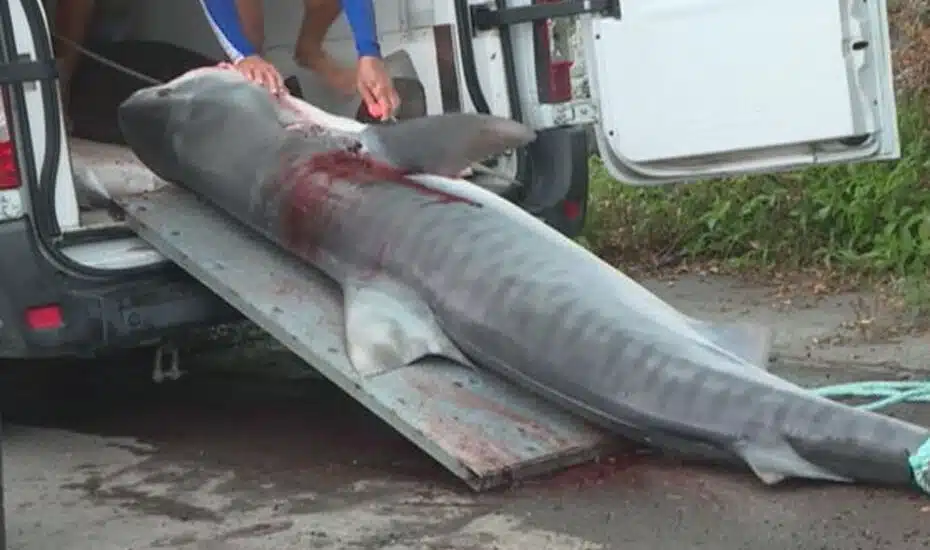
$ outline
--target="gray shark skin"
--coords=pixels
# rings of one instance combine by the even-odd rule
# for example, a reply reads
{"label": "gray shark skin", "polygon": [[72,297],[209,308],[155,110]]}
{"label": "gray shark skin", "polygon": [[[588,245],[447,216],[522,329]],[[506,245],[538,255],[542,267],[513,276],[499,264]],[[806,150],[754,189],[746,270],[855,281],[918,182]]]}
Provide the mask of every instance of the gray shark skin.
{"label": "gray shark skin", "polygon": [[928,450],[929,429],[819,397],[766,371],[768,336],[748,326],[709,324],[687,317],[583,248],[495,194],[460,180],[410,172],[456,174],[470,163],[531,141],[534,133],[511,120],[468,114],[443,115],[343,132],[305,118],[229,70],[205,69],[191,72],[167,84],[138,91],[119,108],[120,125],[128,144],[145,164],[163,178],[187,188],[338,281],[344,291],[347,351],[362,381],[429,355],[441,355],[490,370],[619,434],[662,449],[743,461],[767,484],[793,478],[926,486],[925,465],[915,458]]}

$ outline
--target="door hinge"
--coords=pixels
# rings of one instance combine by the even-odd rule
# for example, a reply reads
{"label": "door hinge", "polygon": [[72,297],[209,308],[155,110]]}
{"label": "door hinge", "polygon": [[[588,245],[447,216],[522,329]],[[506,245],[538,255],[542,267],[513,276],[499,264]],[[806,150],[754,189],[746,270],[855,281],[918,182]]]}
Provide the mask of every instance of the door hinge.
{"label": "door hinge", "polygon": [[472,24],[475,31],[486,31],[505,26],[534,22],[540,20],[575,16],[587,14],[598,14],[620,18],[620,0],[563,0],[509,8],[497,9],[490,3],[470,6]]}
{"label": "door hinge", "polygon": [[58,70],[54,61],[33,61],[27,57],[22,59],[18,59],[9,63],[0,64],[0,85],[5,85],[58,79]]}

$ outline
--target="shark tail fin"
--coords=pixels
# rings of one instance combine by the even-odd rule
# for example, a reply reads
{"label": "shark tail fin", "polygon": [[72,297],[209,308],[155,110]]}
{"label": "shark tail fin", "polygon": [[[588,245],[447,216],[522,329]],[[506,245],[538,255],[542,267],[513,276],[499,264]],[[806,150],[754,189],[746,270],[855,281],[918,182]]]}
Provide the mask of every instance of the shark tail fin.
{"label": "shark tail fin", "polygon": [[413,173],[428,173],[449,176],[456,176],[471,165],[500,154],[508,150],[526,145],[535,139],[535,132],[526,126],[513,120],[489,115],[465,113],[453,113],[406,120],[391,124],[380,124],[368,126],[360,135],[361,142],[367,152],[384,162]]}

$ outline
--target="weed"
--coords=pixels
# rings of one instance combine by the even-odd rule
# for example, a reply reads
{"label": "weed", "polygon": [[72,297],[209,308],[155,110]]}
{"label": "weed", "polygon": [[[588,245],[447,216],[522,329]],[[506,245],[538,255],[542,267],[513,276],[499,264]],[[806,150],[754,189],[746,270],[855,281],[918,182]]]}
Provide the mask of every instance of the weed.
{"label": "weed", "polygon": [[592,248],[602,255],[615,260],[650,261],[659,266],[670,257],[722,261],[732,267],[823,268],[829,270],[852,270],[860,273],[911,276],[930,271],[930,185],[926,177],[930,154],[930,104],[919,97],[899,101],[899,125],[903,147],[901,161],[817,167],[798,172],[709,181],[661,188],[635,188],[621,185],[612,180],[598,158],[592,159],[592,209],[584,236]]}
{"label": "weed", "polygon": [[930,8],[925,0],[896,0],[890,4],[890,14],[902,152],[900,161],[817,167],[802,171],[651,188],[630,187],[614,182],[598,158],[591,158],[591,206],[582,242],[604,258],[627,269],[636,267],[660,268],[679,263],[678,271],[700,263],[711,263],[713,273],[724,270],[743,275],[764,275],[784,283],[795,275],[815,275],[814,288],[849,290],[867,281],[891,292],[911,313],[930,319],[930,95]]}

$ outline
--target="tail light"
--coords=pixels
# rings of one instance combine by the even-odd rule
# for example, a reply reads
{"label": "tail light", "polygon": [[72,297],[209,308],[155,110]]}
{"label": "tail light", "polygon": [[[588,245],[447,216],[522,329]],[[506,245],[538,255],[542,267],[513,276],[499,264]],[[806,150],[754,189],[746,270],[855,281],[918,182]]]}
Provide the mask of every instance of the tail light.
{"label": "tail light", "polygon": [[5,89],[1,89],[2,97],[0,97],[0,126],[0,190],[6,190],[20,188],[21,182],[16,163],[16,153],[9,124],[8,108],[9,104]]}
{"label": "tail light", "polygon": [[[537,86],[540,102],[549,104],[565,102],[572,99],[571,69],[574,63],[571,59],[571,54],[565,24],[568,20],[545,19],[534,22],[534,43],[537,73]],[[535,4],[555,3],[560,0],[534,0]]]}
{"label": "tail light", "polygon": [[27,326],[32,330],[37,331],[58,329],[62,327],[64,323],[62,310],[60,306],[56,304],[28,308],[25,314]]}

